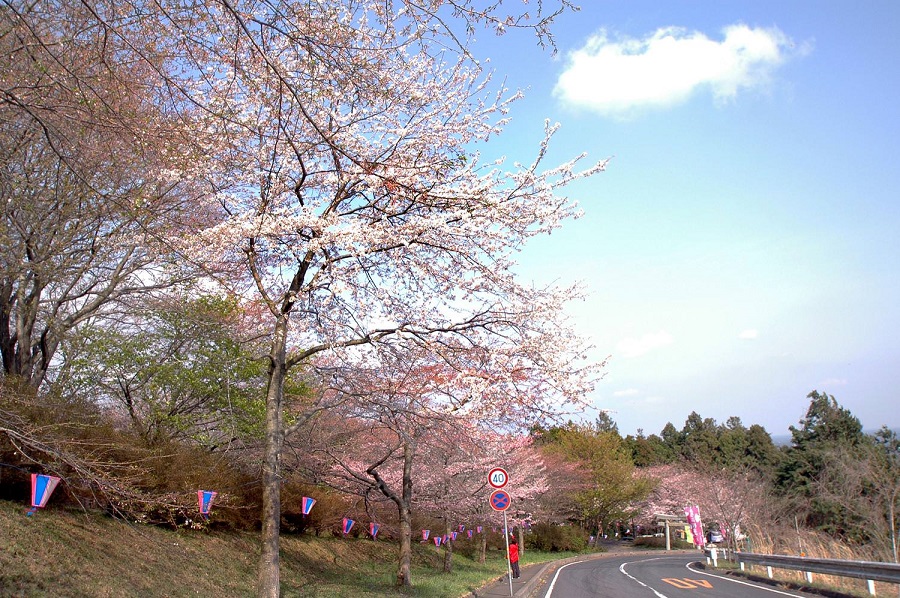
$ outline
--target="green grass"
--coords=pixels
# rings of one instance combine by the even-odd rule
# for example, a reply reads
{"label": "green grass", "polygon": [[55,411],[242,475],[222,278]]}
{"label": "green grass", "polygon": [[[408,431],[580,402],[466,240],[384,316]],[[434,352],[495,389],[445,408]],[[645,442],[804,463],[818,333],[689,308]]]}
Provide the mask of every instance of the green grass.
{"label": "green grass", "polygon": [[[259,550],[257,534],[186,530],[174,531],[128,523],[99,515],[52,507],[38,511],[33,517],[26,517],[27,504],[0,501],[0,596],[92,598],[221,596],[230,597],[253,596]],[[397,558],[395,543],[349,538],[283,535],[281,540],[283,597],[350,598],[403,595],[441,598],[464,595],[505,573],[506,563],[500,550],[489,551],[485,564],[454,553],[452,574],[442,573],[444,551],[431,545],[415,544],[411,574],[413,587],[402,594],[394,588]],[[573,556],[559,553],[549,554],[528,550],[522,556],[522,565]]]}

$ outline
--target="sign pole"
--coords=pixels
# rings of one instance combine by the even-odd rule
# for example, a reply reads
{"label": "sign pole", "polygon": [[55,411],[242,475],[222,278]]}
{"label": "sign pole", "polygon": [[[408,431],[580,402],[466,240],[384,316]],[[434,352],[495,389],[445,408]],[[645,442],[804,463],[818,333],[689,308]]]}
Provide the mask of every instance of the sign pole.
{"label": "sign pole", "polygon": [[507,574],[509,582],[510,597],[513,597],[512,576],[512,572],[511,563],[509,559],[509,535],[506,511],[509,507],[511,502],[511,496],[505,491],[501,489],[506,486],[509,480],[508,472],[499,466],[491,469],[488,475],[488,484],[496,490],[491,494],[489,502],[494,511],[503,511],[503,526],[505,543],[507,555]]}
{"label": "sign pole", "polygon": [[507,563],[509,586],[510,597],[514,596],[513,595],[512,580],[512,575],[511,564],[509,560],[509,537],[507,519],[506,515],[506,511],[504,509],[503,513],[504,527],[504,534],[506,546],[507,556]]}

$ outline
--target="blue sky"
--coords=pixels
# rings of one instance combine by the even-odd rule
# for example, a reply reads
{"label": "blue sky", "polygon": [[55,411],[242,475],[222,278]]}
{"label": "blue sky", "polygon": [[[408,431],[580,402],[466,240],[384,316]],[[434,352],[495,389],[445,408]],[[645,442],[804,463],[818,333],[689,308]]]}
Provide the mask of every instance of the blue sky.
{"label": "blue sky", "polygon": [[515,34],[496,39],[484,32],[475,48],[513,88],[523,88],[527,97],[514,106],[505,136],[482,151],[528,162],[547,117],[562,124],[551,151],[554,164],[586,150],[592,160],[612,156],[607,172],[568,188],[584,209],[585,217],[530,245],[520,258],[522,275],[539,282],[583,280],[589,297],[569,310],[579,330],[594,341],[597,358],[612,356],[592,400],[596,408],[610,409],[622,433],[658,433],[670,420],[679,430],[692,410],[723,423],[732,414],[781,436],[805,414],[811,390],[830,393],[869,429],[900,426],[900,308],[900,64],[900,2],[585,1],[581,11],[561,18],[556,28],[558,55],[540,50],[528,35]]}

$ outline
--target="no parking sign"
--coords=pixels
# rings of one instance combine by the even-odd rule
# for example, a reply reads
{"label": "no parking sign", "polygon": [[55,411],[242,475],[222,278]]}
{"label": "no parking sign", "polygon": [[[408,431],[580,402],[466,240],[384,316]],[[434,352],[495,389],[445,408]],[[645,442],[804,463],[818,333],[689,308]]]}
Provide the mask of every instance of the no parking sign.
{"label": "no parking sign", "polygon": [[496,511],[504,511],[508,509],[511,503],[511,498],[508,492],[501,490],[495,490],[490,496],[490,506]]}

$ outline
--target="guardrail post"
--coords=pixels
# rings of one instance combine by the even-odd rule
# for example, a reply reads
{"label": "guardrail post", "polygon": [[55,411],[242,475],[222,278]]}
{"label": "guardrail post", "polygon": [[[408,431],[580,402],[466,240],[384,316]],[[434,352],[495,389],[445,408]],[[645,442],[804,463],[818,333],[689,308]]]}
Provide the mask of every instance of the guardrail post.
{"label": "guardrail post", "polygon": [[767,573],[769,578],[772,579],[773,577],[772,567],[771,566],[767,566]]}
{"label": "guardrail post", "polygon": [[806,578],[808,583],[811,584],[813,583],[813,574],[811,571],[807,571],[806,573],[805,571]]}
{"label": "guardrail post", "polygon": [[875,584],[873,580],[867,580],[867,585],[869,593],[872,597],[876,595]]}
{"label": "guardrail post", "polygon": [[742,560],[740,563],[740,569],[742,572],[745,571],[745,564]]}

